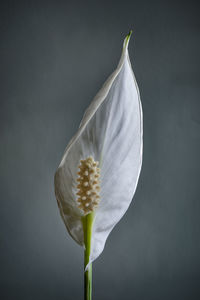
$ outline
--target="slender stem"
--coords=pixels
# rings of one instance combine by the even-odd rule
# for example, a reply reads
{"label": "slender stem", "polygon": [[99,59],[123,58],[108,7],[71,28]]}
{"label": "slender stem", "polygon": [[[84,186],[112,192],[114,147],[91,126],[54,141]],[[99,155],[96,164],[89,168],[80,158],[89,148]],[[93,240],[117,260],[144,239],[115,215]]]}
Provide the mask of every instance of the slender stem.
{"label": "slender stem", "polygon": [[84,272],[84,300],[92,300],[92,263],[91,263],[87,271]]}
{"label": "slender stem", "polygon": [[89,262],[90,254],[91,243],[92,229],[94,215],[91,213],[83,217],[82,222],[83,220],[84,238],[85,249],[84,254],[84,300],[92,300],[92,263],[90,263],[90,264],[86,271],[85,269]]}

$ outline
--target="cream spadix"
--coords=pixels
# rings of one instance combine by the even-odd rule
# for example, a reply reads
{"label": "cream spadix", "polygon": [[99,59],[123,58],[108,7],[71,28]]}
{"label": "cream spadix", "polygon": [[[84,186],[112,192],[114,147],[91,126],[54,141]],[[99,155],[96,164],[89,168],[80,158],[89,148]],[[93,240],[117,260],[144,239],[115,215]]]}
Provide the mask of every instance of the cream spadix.
{"label": "cream spadix", "polygon": [[107,238],[112,229],[122,217],[128,208],[135,192],[141,168],[142,160],[142,136],[143,132],[142,123],[142,110],[139,92],[135,78],[132,70],[128,52],[128,44],[130,36],[129,34],[124,42],[121,58],[116,70],[111,74],[86,111],[79,128],[77,132],[69,143],[65,151],[64,155],[55,175],[55,192],[61,215],[68,231],[74,240],[79,244],[84,246],[83,216],[93,212],[93,222],[91,239],[90,262],[94,261],[100,254],[103,250]]}

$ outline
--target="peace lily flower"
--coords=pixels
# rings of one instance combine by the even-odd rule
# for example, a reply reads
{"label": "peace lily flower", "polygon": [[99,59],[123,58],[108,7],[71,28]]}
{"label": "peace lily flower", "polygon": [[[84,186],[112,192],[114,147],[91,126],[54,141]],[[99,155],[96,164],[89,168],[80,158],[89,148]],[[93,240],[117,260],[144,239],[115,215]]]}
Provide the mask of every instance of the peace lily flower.
{"label": "peace lily flower", "polygon": [[142,137],[143,133],[142,122],[142,110],[139,92],[135,78],[132,70],[128,52],[128,45],[131,33],[124,40],[122,55],[116,70],[111,74],[86,111],[77,132],[68,144],[63,157],[55,175],[55,192],[61,216],[71,237],[79,244],[85,248],[85,299],[91,299],[91,263],[102,253],[107,238],[114,227],[122,217],[128,208],[135,192],[142,164]]}

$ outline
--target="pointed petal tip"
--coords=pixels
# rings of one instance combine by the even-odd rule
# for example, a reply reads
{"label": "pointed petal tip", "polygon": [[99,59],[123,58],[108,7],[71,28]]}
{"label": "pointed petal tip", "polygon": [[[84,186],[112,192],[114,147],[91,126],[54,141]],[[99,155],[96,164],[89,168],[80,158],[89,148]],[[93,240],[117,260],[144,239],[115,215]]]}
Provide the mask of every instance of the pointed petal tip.
{"label": "pointed petal tip", "polygon": [[133,31],[131,30],[130,30],[124,41],[124,43],[123,48],[126,49],[128,48],[129,41]]}
{"label": "pointed petal tip", "polygon": [[131,30],[130,30],[127,36],[125,37],[129,39],[130,39],[131,36],[133,31]]}

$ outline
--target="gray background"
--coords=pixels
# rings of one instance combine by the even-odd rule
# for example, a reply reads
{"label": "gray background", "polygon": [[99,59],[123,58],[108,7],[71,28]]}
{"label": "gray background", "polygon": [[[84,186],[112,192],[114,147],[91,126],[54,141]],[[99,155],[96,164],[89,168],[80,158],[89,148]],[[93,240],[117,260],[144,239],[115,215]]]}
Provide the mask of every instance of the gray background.
{"label": "gray background", "polygon": [[124,1],[1,1],[0,15],[1,40],[0,55],[1,64],[0,113],[0,134],[1,138],[0,179],[1,190],[0,211],[0,296],[1,300],[36,300],[82,299],[83,291],[83,251],[68,235],[60,217],[54,195],[53,177],[69,139],[76,131],[84,111],[105,80],[115,68],[120,57],[123,40],[129,30],[134,29],[129,48],[130,56],[141,93],[144,115],[144,156],[142,172],[134,200],[126,215],[113,231],[108,240],[104,252],[94,264],[94,300],[128,299],[147,300],[166,299],[200,299],[200,182],[200,165],[199,161],[200,143],[199,55],[200,51],[199,8],[197,1]]}

